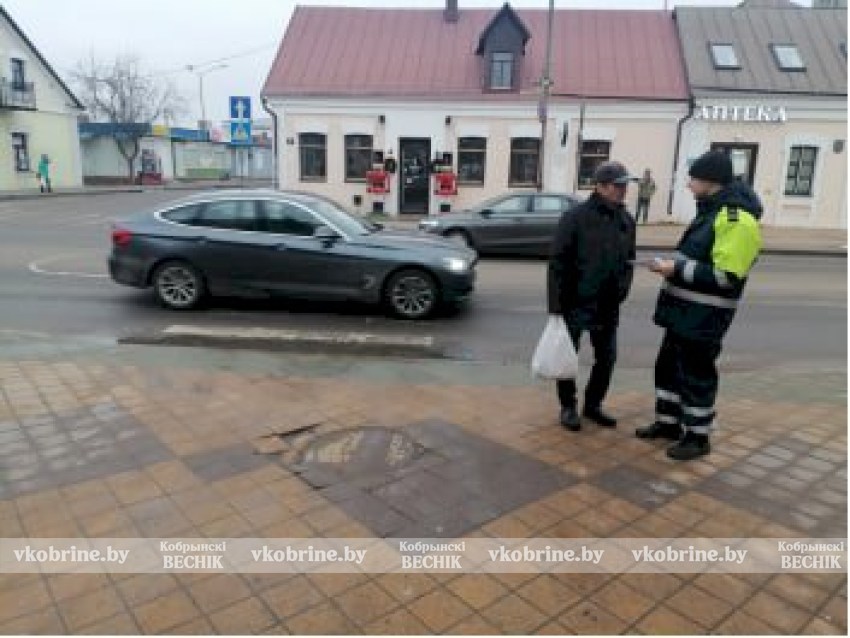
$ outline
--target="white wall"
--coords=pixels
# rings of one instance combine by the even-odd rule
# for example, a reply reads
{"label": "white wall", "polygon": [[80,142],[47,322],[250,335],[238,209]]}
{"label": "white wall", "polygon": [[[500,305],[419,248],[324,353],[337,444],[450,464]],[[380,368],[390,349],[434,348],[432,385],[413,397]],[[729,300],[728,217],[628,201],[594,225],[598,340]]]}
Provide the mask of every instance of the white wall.
{"label": "white wall", "polygon": [[[281,187],[320,193],[349,205],[354,194],[363,195],[365,211],[371,209],[372,197],[366,194],[366,184],[344,182],[344,135],[354,133],[372,135],[375,150],[392,151],[395,158],[399,159],[399,138],[430,138],[432,154],[451,151],[457,164],[457,138],[471,135],[487,137],[487,150],[485,182],[482,186],[461,185],[457,196],[450,200],[454,211],[512,190],[534,190],[512,188],[508,185],[511,137],[540,137],[536,100],[521,104],[487,104],[467,102],[413,103],[382,101],[272,100],[270,105],[278,115],[280,159],[279,175]],[[584,140],[603,139],[611,141],[611,158],[624,162],[634,174],[650,167],[659,187],[652,203],[651,219],[666,219],[668,193],[672,182],[673,151],[677,122],[686,112],[685,103],[588,103],[585,108]],[[580,107],[575,101],[550,104],[544,155],[544,189],[565,192],[575,191]],[[327,179],[322,182],[300,182],[299,177],[298,133],[324,133],[327,137]],[[399,200],[397,174],[391,181],[391,192],[383,198],[387,213],[397,214]],[[430,213],[438,212],[440,200],[431,193]],[[565,124],[567,128],[566,144],[561,144]],[[382,114],[386,123],[379,123]]]}
{"label": "white wall", "polygon": [[[754,188],[762,199],[765,210],[762,223],[768,225],[814,228],[846,228],[846,184],[847,150],[836,154],[832,148],[836,140],[847,140],[846,102],[804,99],[779,101],[745,97],[734,100],[735,104],[765,104],[769,106],[785,106],[788,114],[787,122],[722,122],[702,120],[690,120],[684,127],[673,214],[678,221],[688,222],[696,213],[693,198],[686,187],[688,163],[710,148],[712,143],[745,143],[758,144]],[[793,145],[806,145],[819,147],[812,197],[788,197],[784,193],[790,150]],[[732,103],[729,99],[704,99],[705,104]]]}

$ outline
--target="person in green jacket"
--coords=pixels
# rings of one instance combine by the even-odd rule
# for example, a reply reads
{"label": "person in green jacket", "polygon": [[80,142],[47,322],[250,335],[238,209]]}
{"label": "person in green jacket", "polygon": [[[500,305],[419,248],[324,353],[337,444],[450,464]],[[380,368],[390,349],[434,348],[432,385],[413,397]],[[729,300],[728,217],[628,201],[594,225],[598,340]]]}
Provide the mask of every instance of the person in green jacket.
{"label": "person in green jacket", "polygon": [[651,174],[650,169],[646,169],[643,176],[638,183],[638,195],[637,206],[635,214],[637,223],[641,222],[641,216],[643,216],[643,223],[647,223],[651,199],[656,191],[656,184]]}
{"label": "person in green jacket", "polygon": [[46,192],[50,193],[52,190],[49,171],[50,171],[50,161],[47,154],[42,154],[38,166],[38,174],[40,190],[42,193]]}

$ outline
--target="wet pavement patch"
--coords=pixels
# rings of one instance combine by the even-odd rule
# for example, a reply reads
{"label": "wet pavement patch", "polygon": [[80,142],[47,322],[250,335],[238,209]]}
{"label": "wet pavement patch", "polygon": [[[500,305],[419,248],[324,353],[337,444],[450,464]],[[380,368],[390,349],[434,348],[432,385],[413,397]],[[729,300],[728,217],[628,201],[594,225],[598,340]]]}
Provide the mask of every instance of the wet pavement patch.
{"label": "wet pavement patch", "polygon": [[681,491],[681,487],[671,481],[667,481],[653,474],[628,465],[622,465],[600,473],[590,481],[593,485],[618,496],[640,507],[651,511],[673,500]]}
{"label": "wet pavement patch", "polygon": [[89,408],[60,416],[48,415],[24,418],[20,422],[12,421],[0,422],[0,499],[11,498],[22,494],[102,477],[134,469],[173,458],[172,452],[144,425],[113,402],[106,401]]}
{"label": "wet pavement patch", "polygon": [[576,483],[575,478],[557,468],[487,439],[475,435],[456,425],[440,421],[424,421],[397,428],[367,427],[324,433],[318,432],[307,434],[288,452],[280,456],[281,462],[349,515],[380,537],[454,537],[463,535],[500,516]]}

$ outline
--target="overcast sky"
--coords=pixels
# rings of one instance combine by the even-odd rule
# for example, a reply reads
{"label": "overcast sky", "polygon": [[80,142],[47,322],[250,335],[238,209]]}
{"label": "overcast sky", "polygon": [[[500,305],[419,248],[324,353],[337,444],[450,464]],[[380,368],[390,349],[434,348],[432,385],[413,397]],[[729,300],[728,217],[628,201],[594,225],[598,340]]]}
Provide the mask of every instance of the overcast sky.
{"label": "overcast sky", "polygon": [[[1,0],[4,7],[64,79],[77,61],[93,52],[97,58],[109,59],[118,54],[139,54],[147,70],[161,72],[174,79],[188,106],[185,122],[195,126],[200,114],[198,78],[184,68],[190,64],[199,65],[227,57],[227,68],[211,72],[203,79],[207,116],[217,122],[228,118],[228,95],[251,95],[255,101],[254,117],[266,116],[258,107],[259,94],[296,2],[292,0],[147,0],[141,3],[121,0]],[[443,7],[445,0],[419,0],[412,2],[385,0],[308,0],[299,4],[348,6]],[[664,0],[610,0],[604,3],[605,8],[652,9],[664,8]],[[600,8],[600,0],[556,0],[555,8]],[[670,5],[732,5],[732,0],[670,0]],[[503,0],[459,0],[460,7],[500,7]],[[510,0],[515,8],[547,8],[548,0]]]}

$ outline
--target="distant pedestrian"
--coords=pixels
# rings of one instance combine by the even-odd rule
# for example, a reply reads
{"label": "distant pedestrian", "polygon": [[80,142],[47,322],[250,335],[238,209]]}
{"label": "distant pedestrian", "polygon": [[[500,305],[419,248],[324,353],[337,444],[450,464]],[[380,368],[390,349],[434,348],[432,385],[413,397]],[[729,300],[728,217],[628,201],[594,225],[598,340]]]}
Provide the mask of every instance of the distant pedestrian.
{"label": "distant pedestrian", "polygon": [[52,192],[52,187],[50,177],[50,161],[47,154],[42,154],[38,165],[37,172],[40,190],[43,193],[47,192],[48,193]]}
{"label": "distant pedestrian", "polygon": [[638,183],[638,196],[636,214],[636,219],[639,224],[641,220],[641,215],[643,218],[643,223],[648,223],[648,217],[651,200],[656,191],[656,183],[652,177],[650,169],[646,169],[643,176]]}
{"label": "distant pedestrian", "polygon": [[[617,162],[605,162],[598,166],[594,174],[595,190],[586,201],[572,208],[561,217],[552,246],[548,272],[548,313],[563,316],[577,351],[583,331],[589,332],[595,360],[586,389],[582,416],[604,427],[615,427],[618,422],[601,408],[608,390],[617,354],[616,335],[619,322],[620,307],[627,297],[632,283],[635,252],[635,222],[624,206],[629,181],[634,181],[624,166]],[[570,379],[558,381],[557,388],[561,407],[560,424],[571,431],[581,430],[581,423],[576,407],[576,382]]]}
{"label": "distant pedestrian", "polygon": [[691,460],[710,453],[710,435],[714,426],[718,376],[716,365],[724,337],[733,320],[750,271],[758,256],[761,246],[759,220],[763,209],[759,198],[748,185],[735,179],[732,162],[723,152],[713,151],[700,156],[691,166],[689,187],[697,201],[697,214],[678,244],[678,257],[670,260],[655,260],[650,269],[664,278],[655,313],[654,321],[666,330],[655,366],[656,414],[654,423],[635,432],[639,438],[678,440],[666,452],[673,460]]}

